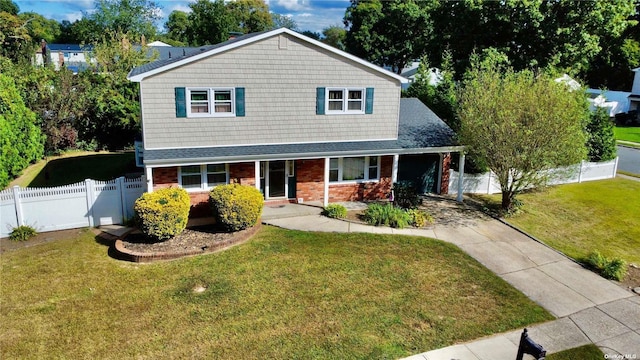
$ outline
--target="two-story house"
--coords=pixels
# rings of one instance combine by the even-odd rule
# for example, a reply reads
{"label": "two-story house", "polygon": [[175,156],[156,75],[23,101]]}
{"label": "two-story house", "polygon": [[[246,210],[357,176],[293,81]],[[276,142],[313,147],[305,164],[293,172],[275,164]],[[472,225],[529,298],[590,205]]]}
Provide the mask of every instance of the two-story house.
{"label": "two-story house", "polygon": [[209,189],[219,184],[236,183],[254,186],[262,191],[267,201],[327,202],[379,199],[389,197],[392,184],[399,180],[417,180],[424,192],[447,193],[450,153],[463,150],[454,142],[452,130],[417,99],[401,99],[401,86],[407,79],[356,57],[287,29],[281,29],[246,35],[216,45],[206,46],[178,57],[153,62],[133,69],[127,78],[140,84],[145,172],[149,191],[162,187],[179,186],[190,192],[193,205],[206,204]]}

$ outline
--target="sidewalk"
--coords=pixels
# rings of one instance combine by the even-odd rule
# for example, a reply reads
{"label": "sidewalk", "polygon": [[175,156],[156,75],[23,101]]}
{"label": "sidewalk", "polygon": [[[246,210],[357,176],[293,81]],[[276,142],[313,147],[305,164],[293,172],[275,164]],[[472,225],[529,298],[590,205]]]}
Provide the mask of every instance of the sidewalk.
{"label": "sidewalk", "polygon": [[[291,212],[284,218],[271,217],[263,223],[289,229],[308,231],[385,233],[431,237],[455,244],[559,319],[529,328],[529,336],[551,353],[592,343],[600,347],[606,355],[634,355],[640,358],[640,297],[605,279],[583,268],[561,254],[502,223],[496,219],[480,218],[471,224],[459,225],[437,225],[430,229],[395,229],[384,227],[377,227],[326,218],[318,214],[322,209],[317,209],[315,214],[295,215]],[[411,360],[515,360],[521,329],[514,331],[496,335],[470,342],[411,356]]]}

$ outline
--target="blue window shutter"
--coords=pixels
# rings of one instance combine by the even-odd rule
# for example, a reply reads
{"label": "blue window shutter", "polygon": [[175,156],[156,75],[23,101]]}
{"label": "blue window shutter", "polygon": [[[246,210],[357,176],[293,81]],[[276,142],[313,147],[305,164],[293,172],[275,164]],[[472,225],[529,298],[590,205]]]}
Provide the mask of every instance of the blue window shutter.
{"label": "blue window shutter", "polygon": [[175,97],[176,117],[179,117],[177,118],[185,117],[187,116],[186,99],[186,92],[184,87],[176,87],[175,90]]}
{"label": "blue window shutter", "polygon": [[366,88],[365,110],[366,115],[367,114],[372,114],[373,112],[374,91],[374,88]]}
{"label": "blue window shutter", "polygon": [[241,87],[237,87],[236,89],[235,87],[235,112],[236,116],[240,116],[241,117],[245,116],[245,88]]}
{"label": "blue window shutter", "polygon": [[325,88],[323,87],[318,87],[316,90],[316,114],[319,115],[324,115],[325,113]]}

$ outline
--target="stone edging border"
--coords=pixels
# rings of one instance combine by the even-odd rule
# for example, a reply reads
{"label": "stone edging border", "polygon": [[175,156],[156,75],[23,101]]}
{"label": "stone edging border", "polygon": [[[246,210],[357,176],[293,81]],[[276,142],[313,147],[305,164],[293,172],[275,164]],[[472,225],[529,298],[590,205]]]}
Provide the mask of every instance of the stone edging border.
{"label": "stone edging border", "polygon": [[230,239],[216,243],[210,247],[198,250],[194,250],[177,252],[161,252],[147,253],[132,251],[125,248],[123,241],[119,238],[115,240],[114,247],[114,256],[118,259],[132,262],[143,263],[148,263],[157,261],[170,260],[191,256],[211,253],[226,249],[244,242],[248,240],[254,236],[262,226],[259,220],[256,225],[250,228],[238,232]]}

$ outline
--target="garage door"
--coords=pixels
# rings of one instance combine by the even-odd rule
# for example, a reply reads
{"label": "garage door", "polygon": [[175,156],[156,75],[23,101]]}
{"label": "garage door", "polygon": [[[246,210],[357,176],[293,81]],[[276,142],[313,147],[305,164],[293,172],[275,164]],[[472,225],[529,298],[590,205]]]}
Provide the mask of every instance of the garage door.
{"label": "garage door", "polygon": [[419,193],[437,193],[439,155],[435,154],[419,154],[415,155],[401,155],[399,159],[398,170],[398,181],[410,181],[414,183]]}

